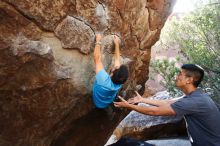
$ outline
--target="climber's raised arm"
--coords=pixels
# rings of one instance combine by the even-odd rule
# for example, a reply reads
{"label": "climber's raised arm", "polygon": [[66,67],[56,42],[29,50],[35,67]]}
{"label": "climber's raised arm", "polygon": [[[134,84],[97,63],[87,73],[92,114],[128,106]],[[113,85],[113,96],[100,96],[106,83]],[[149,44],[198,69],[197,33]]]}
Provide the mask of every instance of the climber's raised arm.
{"label": "climber's raised arm", "polygon": [[101,50],[101,35],[100,34],[96,34],[96,41],[94,51],[94,56],[95,70],[97,74],[101,69],[103,69],[102,59]]}
{"label": "climber's raised arm", "polygon": [[121,64],[120,63],[120,55],[119,42],[119,37],[115,35],[114,36],[114,42],[115,48],[114,61],[115,59],[114,64],[114,68],[119,68]]}

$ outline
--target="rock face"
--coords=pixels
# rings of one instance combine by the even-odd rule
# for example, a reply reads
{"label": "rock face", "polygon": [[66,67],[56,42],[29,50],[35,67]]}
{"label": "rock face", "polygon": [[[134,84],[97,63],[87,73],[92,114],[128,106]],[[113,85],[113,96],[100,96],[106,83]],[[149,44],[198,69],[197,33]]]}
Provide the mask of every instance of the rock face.
{"label": "rock face", "polygon": [[[0,0],[0,118],[0,145],[15,146],[35,146],[64,145],[65,142],[69,145],[78,145],[83,141],[87,145],[103,145],[110,134],[119,121],[123,118],[125,111],[120,111],[114,116],[110,118],[106,118],[94,110],[94,106],[91,100],[91,91],[93,79],[95,74],[94,70],[92,53],[94,47],[95,33],[99,32],[103,34],[102,47],[104,64],[107,71],[111,65],[113,53],[112,35],[117,34],[121,40],[121,47],[122,61],[129,66],[130,74],[130,79],[123,88],[124,94],[129,96],[136,87],[141,85],[140,91],[144,92],[144,85],[148,77],[148,67],[150,59],[150,51],[151,47],[159,38],[160,32],[174,4],[175,0],[141,0],[137,1],[129,0],[115,0],[111,1],[101,0],[60,0],[56,1],[46,0]],[[68,143],[69,138],[74,142]]]}
{"label": "rock face", "polygon": [[87,54],[90,53],[90,49],[93,44],[94,40],[94,33],[90,27],[84,22],[80,20],[73,17],[67,16],[56,28],[55,33],[57,37],[61,40],[63,49],[64,48],[77,48],[81,51],[80,52]]}
{"label": "rock face", "polygon": [[[121,121],[114,131],[113,134],[110,138],[107,143],[107,145],[115,142],[121,138],[127,136],[141,140],[155,139],[161,137],[173,136],[177,136],[186,134],[185,122],[183,122],[183,117],[179,116],[151,116],[142,114],[135,111],[132,111]],[[149,98],[159,100],[170,99],[171,97],[167,91],[162,91]],[[151,106],[140,102],[139,106]]]}

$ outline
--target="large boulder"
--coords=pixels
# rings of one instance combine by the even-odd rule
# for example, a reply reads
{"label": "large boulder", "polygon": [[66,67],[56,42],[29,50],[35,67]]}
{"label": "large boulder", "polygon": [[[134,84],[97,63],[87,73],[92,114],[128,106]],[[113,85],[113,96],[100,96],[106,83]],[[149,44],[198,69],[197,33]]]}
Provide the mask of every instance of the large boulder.
{"label": "large boulder", "polygon": [[[116,128],[106,144],[107,145],[113,143],[124,137],[131,137],[140,140],[145,140],[168,137],[173,136],[181,136],[186,135],[186,130],[185,123],[182,116],[154,116],[146,115],[139,113],[135,111],[131,111],[119,124]],[[161,100],[171,99],[172,101],[172,97],[170,96],[169,92],[165,91],[161,91],[152,96],[147,98]],[[152,106],[147,104],[141,103],[139,103],[138,106]]]}
{"label": "large boulder", "polygon": [[84,145],[103,145],[114,128],[123,117],[126,112],[119,110],[117,114],[111,118],[107,118],[101,113],[95,111],[91,98],[92,83],[95,75],[92,54],[94,46],[95,34],[98,32],[103,34],[102,45],[104,65],[107,71],[112,63],[113,50],[112,35],[117,34],[121,40],[121,47],[122,61],[129,66],[130,76],[130,80],[122,87],[123,94],[129,96],[137,86],[141,86],[140,90],[143,94],[145,81],[148,79],[148,69],[150,58],[151,47],[159,38],[160,32],[165,22],[173,7],[175,0],[141,0],[137,1],[129,0],[115,0],[111,1],[99,0],[60,0],[56,1],[46,0],[0,0],[0,118],[0,145],[15,146],[35,146],[64,145],[70,138],[73,142],[68,145],[78,145],[84,142]]}

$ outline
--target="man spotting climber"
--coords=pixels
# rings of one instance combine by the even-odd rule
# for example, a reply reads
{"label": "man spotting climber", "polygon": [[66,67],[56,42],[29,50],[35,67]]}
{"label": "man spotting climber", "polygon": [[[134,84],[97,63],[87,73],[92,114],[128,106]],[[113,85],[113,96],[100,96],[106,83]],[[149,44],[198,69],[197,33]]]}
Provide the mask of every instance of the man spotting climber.
{"label": "man spotting climber", "polygon": [[[220,112],[216,105],[211,98],[200,89],[198,87],[203,78],[204,74],[204,70],[199,66],[195,64],[184,64],[181,68],[181,72],[177,76],[175,80],[176,86],[185,93],[184,97],[177,100],[154,100],[141,97],[136,91],[137,96],[133,97],[127,101],[120,97],[121,102],[114,102],[115,107],[122,107],[137,111],[138,112],[149,115],[161,116],[176,115],[183,116],[186,122],[187,132],[192,146],[220,146]],[[134,103],[139,103],[141,102],[146,103],[155,106],[142,106],[134,105]]]}
{"label": "man spotting climber", "polygon": [[128,69],[125,65],[121,65],[120,62],[120,56],[119,43],[119,39],[115,34],[114,39],[115,50],[114,59],[114,65],[110,72],[110,75],[106,72],[103,66],[102,60],[101,47],[101,36],[102,35],[98,34],[96,36],[96,40],[94,52],[94,56],[95,70],[96,74],[95,79],[93,86],[93,101],[96,107],[99,108],[105,108],[109,106],[115,99],[119,90],[124,82],[127,80],[128,76]]}

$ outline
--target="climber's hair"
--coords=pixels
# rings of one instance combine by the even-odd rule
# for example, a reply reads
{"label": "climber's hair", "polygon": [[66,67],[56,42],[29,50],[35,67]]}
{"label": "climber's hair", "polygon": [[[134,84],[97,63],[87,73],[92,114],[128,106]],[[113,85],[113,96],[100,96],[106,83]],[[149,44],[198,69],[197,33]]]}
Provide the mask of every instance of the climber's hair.
{"label": "climber's hair", "polygon": [[123,65],[121,65],[120,68],[116,69],[113,71],[113,75],[111,77],[113,83],[116,84],[124,84],[128,78],[129,74],[129,72],[127,66]]}

